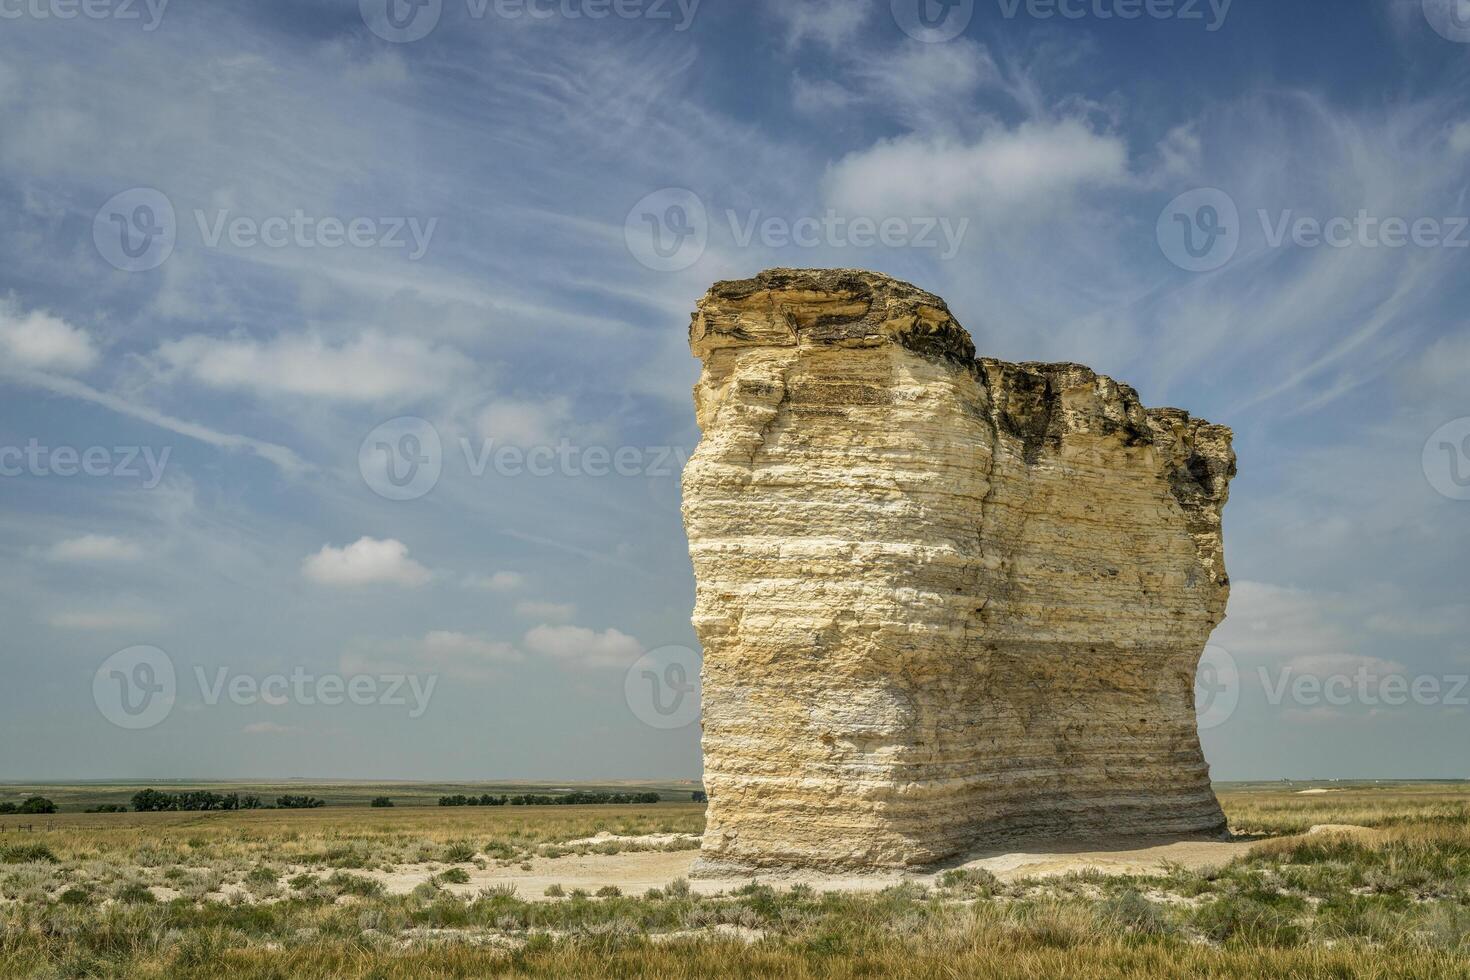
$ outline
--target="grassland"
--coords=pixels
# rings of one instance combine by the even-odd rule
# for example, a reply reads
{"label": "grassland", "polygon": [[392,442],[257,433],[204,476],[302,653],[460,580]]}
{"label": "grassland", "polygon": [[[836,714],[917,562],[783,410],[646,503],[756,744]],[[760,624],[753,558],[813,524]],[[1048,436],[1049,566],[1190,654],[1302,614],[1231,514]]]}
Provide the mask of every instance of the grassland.
{"label": "grassland", "polygon": [[[1303,794],[1301,786],[1226,786],[1220,793],[1235,831],[1263,835],[1297,834],[1323,824],[1352,824],[1375,831],[1270,838],[1223,867],[1114,878],[1092,873],[1004,881],[982,872],[955,872],[931,887],[906,884],[868,895],[754,883],[705,896],[677,880],[644,894],[518,894],[505,887],[465,890],[470,875],[534,861],[550,865],[624,847],[685,847],[702,826],[702,808],[685,802],[653,806],[371,809],[343,805],[319,810],[0,817],[0,976],[409,978],[486,976],[997,977],[1459,977],[1470,973],[1470,788],[1462,784],[1332,785],[1329,792]],[[40,790],[69,807],[103,801],[80,788],[71,796]],[[401,794],[376,787],[342,788],[342,800]],[[420,882],[405,892],[384,885],[412,871]],[[320,787],[293,783],[289,791],[326,795]],[[450,790],[420,787],[426,801]],[[603,843],[586,841],[602,831],[616,835]]]}

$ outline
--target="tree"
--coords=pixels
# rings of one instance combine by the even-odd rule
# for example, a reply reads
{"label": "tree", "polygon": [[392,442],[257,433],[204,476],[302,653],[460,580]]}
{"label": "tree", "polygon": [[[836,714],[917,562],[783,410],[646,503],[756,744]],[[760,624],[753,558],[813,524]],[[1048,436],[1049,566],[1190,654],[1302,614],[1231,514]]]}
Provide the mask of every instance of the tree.
{"label": "tree", "polygon": [[699,803],[708,803],[708,797],[706,791],[702,790],[697,790],[692,792],[691,797],[692,802]]}
{"label": "tree", "polygon": [[22,814],[53,814],[57,812],[57,807],[53,802],[46,798],[38,796],[32,796],[21,803],[16,812]]}
{"label": "tree", "polygon": [[380,796],[372,799],[370,806],[374,808],[389,808],[394,807],[394,803],[391,798],[384,796]]}

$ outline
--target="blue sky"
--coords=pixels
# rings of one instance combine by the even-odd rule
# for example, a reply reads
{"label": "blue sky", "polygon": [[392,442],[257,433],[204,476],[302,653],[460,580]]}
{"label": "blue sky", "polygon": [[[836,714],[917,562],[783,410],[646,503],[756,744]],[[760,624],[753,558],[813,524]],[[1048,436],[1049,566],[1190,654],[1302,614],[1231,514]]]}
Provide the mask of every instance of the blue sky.
{"label": "blue sky", "polygon": [[[0,683],[0,779],[126,777],[598,778],[699,775],[698,725],[671,727],[638,703],[643,653],[663,680],[690,656],[693,584],[679,517],[678,462],[695,446],[687,313],[711,282],[774,266],[868,266],[942,294],[988,356],[1083,362],[1136,386],[1147,405],[1176,405],[1236,429],[1240,471],[1225,518],[1235,595],[1213,644],[1228,655],[1239,705],[1204,735],[1217,778],[1464,776],[1470,650],[1463,564],[1470,542],[1469,472],[1470,260],[1470,12],[1459,1],[1162,3],[1054,3],[993,0],[927,8],[936,29],[917,28],[917,0],[721,0],[611,3],[444,0],[386,21],[385,0],[102,2],[73,18],[67,0],[0,0]],[[121,728],[107,702],[114,675],[145,685],[135,647],[162,650],[176,680],[157,721]],[[251,693],[251,684],[294,673],[379,683],[363,704]],[[1339,704],[1291,688],[1301,677],[1369,679]],[[1173,234],[1216,226],[1233,224],[1192,270]],[[383,693],[394,676],[436,679],[422,712]],[[438,469],[431,487],[383,483],[388,460]],[[1395,705],[1384,679],[1434,680],[1438,693]],[[892,224],[885,240],[867,243],[853,219]],[[544,469],[515,453],[563,447]]]}

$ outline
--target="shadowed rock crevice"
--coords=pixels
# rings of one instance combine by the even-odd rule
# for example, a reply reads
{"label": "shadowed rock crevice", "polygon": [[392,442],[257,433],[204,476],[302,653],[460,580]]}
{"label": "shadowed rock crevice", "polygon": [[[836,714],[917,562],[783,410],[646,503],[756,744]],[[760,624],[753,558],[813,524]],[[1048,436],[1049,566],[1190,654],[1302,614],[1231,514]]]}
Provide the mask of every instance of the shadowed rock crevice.
{"label": "shadowed rock crevice", "polygon": [[704,866],[866,868],[932,864],[968,850],[1028,837],[1219,834],[1225,828],[1195,731],[1192,679],[1206,640],[1224,614],[1228,591],[1219,521],[1235,470],[1230,431],[1174,409],[1145,410],[1133,389],[1076,364],[1009,363],[975,356],[974,344],[939,297],[885,276],[854,270],[776,270],[746,280],[715,284],[692,318],[690,345],[705,367],[694,397],[703,440],[685,472],[684,513],[698,585],[694,622],[704,647],[705,783],[710,796]]}

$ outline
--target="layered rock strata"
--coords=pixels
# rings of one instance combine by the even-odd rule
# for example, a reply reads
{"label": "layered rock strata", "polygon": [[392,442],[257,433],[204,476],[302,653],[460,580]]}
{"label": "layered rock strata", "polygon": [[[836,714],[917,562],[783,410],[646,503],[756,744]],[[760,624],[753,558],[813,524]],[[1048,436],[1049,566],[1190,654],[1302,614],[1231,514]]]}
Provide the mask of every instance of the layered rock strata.
{"label": "layered rock strata", "polygon": [[872,868],[931,864],[974,848],[1033,838],[1220,834],[1225,825],[1198,742],[1192,683],[1207,637],[1224,616],[1229,584],[1222,556],[1221,515],[1235,469],[1230,430],[1173,409],[1145,410],[1133,389],[1076,364],[1008,363],[981,357],[941,298],[886,276],[860,271],[774,269],[752,279],[715,284],[693,315],[689,342],[704,368],[694,396],[703,438],[684,476],[684,515],[697,582],[694,623],[703,646],[703,752],[709,806],[701,869],[768,867]]}

